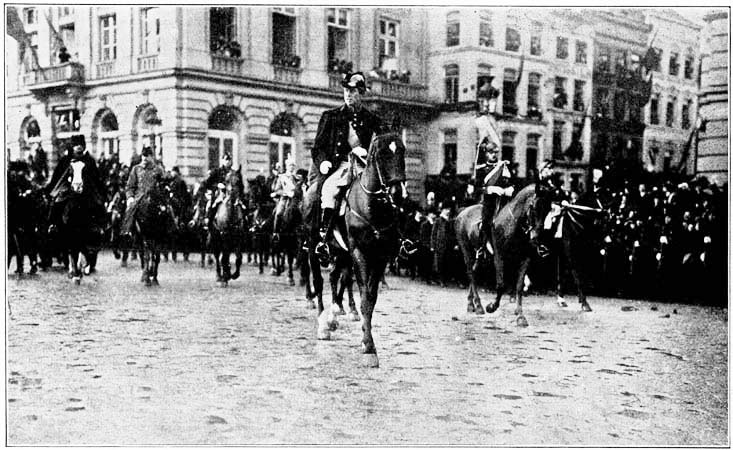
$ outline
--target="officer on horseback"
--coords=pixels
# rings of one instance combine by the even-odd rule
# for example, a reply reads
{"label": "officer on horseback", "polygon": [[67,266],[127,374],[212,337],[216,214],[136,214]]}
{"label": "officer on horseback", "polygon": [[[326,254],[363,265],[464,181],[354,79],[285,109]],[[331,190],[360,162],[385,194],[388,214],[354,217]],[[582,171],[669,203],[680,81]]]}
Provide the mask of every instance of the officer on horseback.
{"label": "officer on horseback", "polygon": [[275,217],[278,217],[284,210],[287,199],[291,199],[295,196],[298,185],[295,172],[296,164],[293,159],[288,159],[286,162],[286,171],[279,175],[273,186],[273,191],[270,196],[278,201],[275,211]]}
{"label": "officer on horseback", "polygon": [[155,161],[152,148],[147,146],[142,149],[141,156],[143,157],[141,162],[132,168],[129,175],[126,188],[127,203],[125,216],[121,232],[123,236],[130,236],[132,226],[138,207],[140,200],[160,181],[164,179],[165,173],[162,168],[157,165]]}
{"label": "officer on horseback", "polygon": [[350,157],[352,153],[363,161],[374,136],[382,131],[382,125],[378,117],[366,109],[362,104],[362,97],[366,91],[366,81],[362,72],[346,73],[342,82],[344,105],[324,112],[320,120],[312,150],[313,163],[309,177],[310,182],[316,181],[320,185],[322,214],[319,228],[320,240],[315,251],[320,257],[327,256],[328,250],[326,244],[334,222],[335,211],[345,191],[351,182],[352,168]]}
{"label": "officer on horseback", "polygon": [[[204,182],[203,186],[206,192],[211,194],[211,200],[207,206],[207,226],[213,221],[215,216],[217,207],[224,199],[225,193],[224,191],[227,177],[233,169],[232,155],[228,152],[224,152],[222,156],[220,166],[212,171]],[[242,198],[244,191],[243,183],[240,184],[238,191],[239,198],[236,199],[236,203],[245,211],[245,205]]]}
{"label": "officer on horseback", "polygon": [[83,177],[85,175],[85,191],[86,199],[91,202],[92,222],[97,232],[101,232],[101,225],[105,216],[103,195],[104,191],[98,167],[93,157],[86,151],[84,135],[73,135],[70,142],[71,150],[60,159],[49,182],[45,187],[45,191],[52,199],[49,215],[49,233],[54,233],[61,221],[65,204],[72,192],[69,180],[62,178],[74,162],[80,162],[84,163]]}
{"label": "officer on horseback", "polygon": [[476,182],[482,189],[482,221],[481,228],[482,242],[485,242],[485,250],[493,255],[493,248],[491,244],[491,233],[492,223],[498,212],[508,201],[514,193],[514,187],[508,161],[500,161],[498,156],[499,152],[498,146],[486,136],[479,144],[478,149],[479,155],[484,155],[484,161],[476,165]]}

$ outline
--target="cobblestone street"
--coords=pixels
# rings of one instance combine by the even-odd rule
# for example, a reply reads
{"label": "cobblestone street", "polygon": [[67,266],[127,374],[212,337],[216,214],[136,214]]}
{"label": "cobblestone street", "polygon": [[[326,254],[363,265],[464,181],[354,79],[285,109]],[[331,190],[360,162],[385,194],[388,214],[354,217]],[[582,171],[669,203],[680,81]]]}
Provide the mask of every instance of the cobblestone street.
{"label": "cobblestone street", "polygon": [[550,296],[531,296],[524,302],[529,328],[515,326],[514,305],[505,302],[493,315],[467,315],[463,290],[428,286],[402,278],[387,277],[391,289],[381,291],[374,318],[374,335],[382,366],[371,370],[360,365],[360,325],[340,317],[341,326],[331,341],[316,341],[316,311],[307,309],[302,287],[289,287],[286,278],[257,274],[254,267],[245,265],[242,277],[225,288],[215,286],[213,268],[201,269],[196,262],[161,262],[159,287],[147,288],[140,284],[137,263],[122,269],[109,253],[102,253],[97,272],[75,287],[61,270],[7,281],[6,293],[13,315],[6,321],[7,445],[258,444],[572,445],[619,446],[728,445],[728,334],[727,309],[589,297],[593,312],[583,314],[572,297],[567,308],[561,310]]}

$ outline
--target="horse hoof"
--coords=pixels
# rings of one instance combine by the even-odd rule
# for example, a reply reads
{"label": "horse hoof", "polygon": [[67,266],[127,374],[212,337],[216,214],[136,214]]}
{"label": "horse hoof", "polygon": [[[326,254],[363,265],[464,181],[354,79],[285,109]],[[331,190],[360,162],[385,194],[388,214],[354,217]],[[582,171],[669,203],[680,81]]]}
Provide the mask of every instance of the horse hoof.
{"label": "horse hoof", "polygon": [[127,261],[121,261],[120,267],[124,267],[123,268],[128,266]]}
{"label": "horse hoof", "polygon": [[155,286],[159,286],[159,283],[157,279],[153,279],[152,282],[153,285]]}
{"label": "horse hoof", "polygon": [[527,327],[528,325],[528,323],[526,319],[523,315],[519,315],[517,318],[517,326],[520,327]]}
{"label": "horse hoof", "polygon": [[468,303],[467,308],[467,313],[475,313],[476,311],[474,306],[473,303]]}
{"label": "horse hoof", "polygon": [[481,304],[477,304],[475,308],[475,313],[478,315],[483,315],[484,313],[484,309]]}
{"label": "horse hoof", "polygon": [[339,327],[339,323],[334,317],[334,319],[329,321],[327,324],[329,328],[330,331],[336,331]]}
{"label": "horse hoof", "polygon": [[341,307],[337,307],[334,311],[333,314],[336,315],[344,315],[346,314],[345,310]]}
{"label": "horse hoof", "polygon": [[560,307],[567,307],[567,303],[565,301],[563,297],[559,296],[556,299],[557,305]]}
{"label": "horse hoof", "polygon": [[319,329],[317,333],[317,339],[320,340],[330,340],[331,336],[330,330],[326,329]]}
{"label": "horse hoof", "polygon": [[37,266],[33,265],[30,270],[29,273],[31,275],[35,275],[38,271],[38,270]]}
{"label": "horse hoof", "polygon": [[588,303],[582,303],[581,308],[582,311],[587,312],[591,312],[592,310]]}
{"label": "horse hoof", "polygon": [[81,278],[79,277],[74,277],[74,281],[75,285],[80,285],[81,282]]}
{"label": "horse hoof", "polygon": [[83,269],[83,273],[86,275],[90,275],[91,271],[91,267],[89,265],[85,265]]}
{"label": "horse hoof", "polygon": [[148,287],[152,286],[152,281],[150,279],[146,279],[145,282],[145,286]]}
{"label": "horse hoof", "polygon": [[308,298],[307,300],[306,298],[306,308],[309,309],[316,309],[316,305],[314,301],[312,299]]}
{"label": "horse hoof", "polygon": [[219,281],[218,282],[218,286],[222,288],[226,288],[228,285],[227,281],[221,280]]}
{"label": "horse hoof", "polygon": [[240,272],[239,271],[235,272],[235,273],[231,275],[231,279],[234,280],[238,279],[240,275]]}
{"label": "horse hoof", "polygon": [[492,304],[486,306],[486,312],[490,314],[494,312],[495,312],[499,305],[495,306]]}
{"label": "horse hoof", "polygon": [[365,367],[370,368],[379,368],[379,360],[376,354],[374,353],[370,353],[368,354],[364,354],[363,357],[363,363]]}
{"label": "horse hoof", "polygon": [[356,322],[358,322],[360,319],[358,313],[352,312],[350,312],[347,317],[349,321]]}

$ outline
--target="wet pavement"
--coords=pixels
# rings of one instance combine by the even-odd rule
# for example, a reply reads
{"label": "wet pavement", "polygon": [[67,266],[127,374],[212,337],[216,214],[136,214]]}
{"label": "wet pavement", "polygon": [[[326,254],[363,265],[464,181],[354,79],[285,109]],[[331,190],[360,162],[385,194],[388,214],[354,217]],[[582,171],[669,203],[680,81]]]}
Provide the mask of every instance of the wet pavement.
{"label": "wet pavement", "polygon": [[583,314],[574,300],[561,310],[550,296],[529,296],[523,308],[530,327],[516,327],[513,305],[505,302],[494,315],[467,315],[464,290],[427,286],[404,278],[389,278],[390,290],[381,290],[374,317],[374,335],[381,362],[377,370],[361,365],[359,323],[340,318],[341,326],[330,341],[317,341],[315,310],[307,309],[301,287],[289,287],[286,278],[258,275],[253,267],[245,266],[243,275],[226,289],[215,286],[213,269],[202,269],[194,262],[161,263],[158,287],[143,287],[138,267],[121,268],[108,253],[100,255],[99,271],[75,287],[60,270],[28,278],[9,277],[6,290],[13,316],[6,321],[7,445],[277,444],[552,445],[616,446],[728,445],[728,309],[589,297],[593,312]]}

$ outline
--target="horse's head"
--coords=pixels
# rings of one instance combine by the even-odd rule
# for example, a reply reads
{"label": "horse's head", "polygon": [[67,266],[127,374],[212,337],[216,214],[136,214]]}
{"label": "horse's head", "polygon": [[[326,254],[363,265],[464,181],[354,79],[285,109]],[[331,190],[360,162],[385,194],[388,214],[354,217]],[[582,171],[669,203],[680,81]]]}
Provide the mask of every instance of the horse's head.
{"label": "horse's head", "polygon": [[225,183],[227,195],[231,198],[238,198],[242,194],[243,188],[243,179],[241,173],[241,165],[239,171],[231,170],[227,173],[225,179]]}
{"label": "horse's head", "polygon": [[552,206],[551,197],[551,192],[538,183],[534,185],[534,189],[530,186],[522,191],[527,191],[529,194],[527,202],[527,225],[529,229],[530,238],[533,242],[537,241],[540,231],[544,226],[544,220],[550,211]]}
{"label": "horse's head", "polygon": [[84,161],[72,161],[70,165],[70,174],[69,179],[73,192],[78,193],[78,194],[82,193],[84,187],[83,172],[85,165]]}
{"label": "horse's head", "polygon": [[392,132],[376,136],[372,141],[366,160],[367,169],[371,169],[368,176],[376,177],[376,179],[368,183],[372,186],[376,185],[380,189],[394,195],[400,190],[403,198],[407,196],[405,184],[406,177],[405,172],[405,157],[406,149],[399,134]]}

